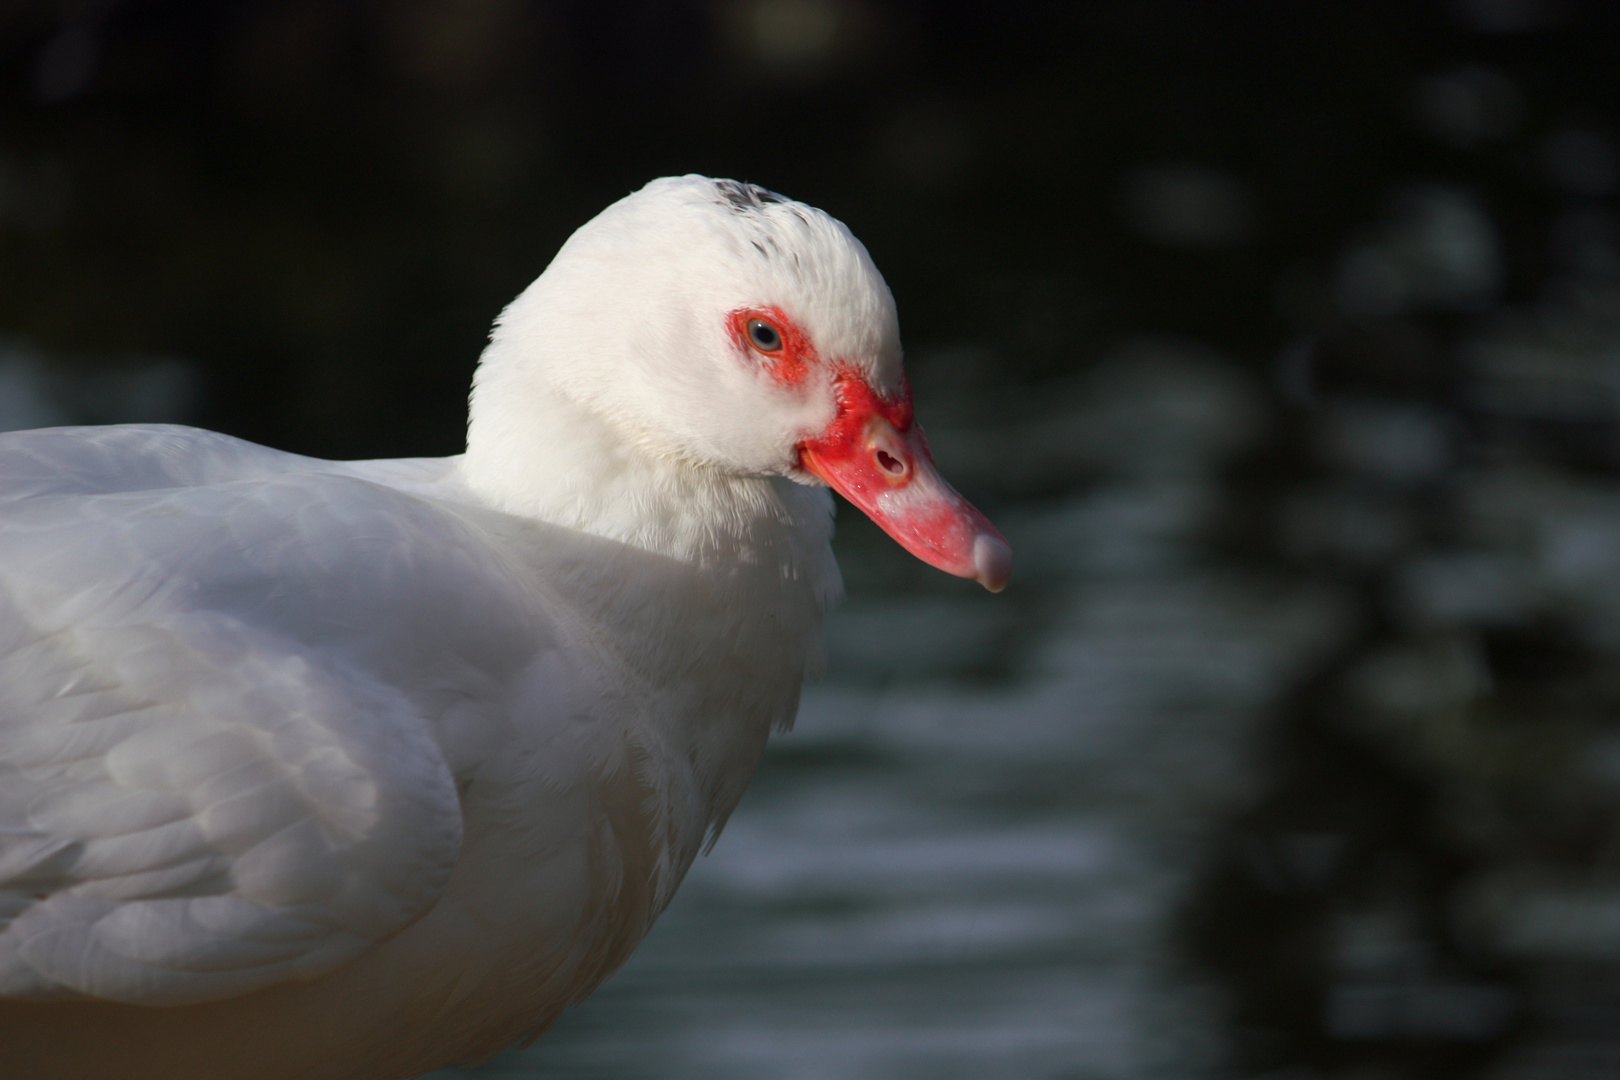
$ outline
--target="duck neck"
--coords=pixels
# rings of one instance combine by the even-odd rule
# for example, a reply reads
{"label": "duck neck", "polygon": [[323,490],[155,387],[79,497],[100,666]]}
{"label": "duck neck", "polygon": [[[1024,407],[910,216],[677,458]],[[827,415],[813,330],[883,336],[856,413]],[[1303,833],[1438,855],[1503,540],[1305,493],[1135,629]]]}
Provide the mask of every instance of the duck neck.
{"label": "duck neck", "polygon": [[650,782],[673,840],[662,902],[702,842],[734,808],[771,729],[791,725],[802,680],[821,668],[821,612],[842,588],[830,546],[832,519],[830,493],[779,477],[735,477],[652,453],[558,391],[510,393],[496,380],[480,380],[473,397],[468,450],[460,465],[464,482],[481,504],[561,529],[540,529],[536,568],[560,611],[572,608],[588,616],[590,648],[603,657],[614,686],[637,686],[655,708],[656,724],[632,708],[618,719],[640,765],[623,773]]}
{"label": "duck neck", "polygon": [[504,512],[575,530],[684,563],[712,567],[744,561],[757,564],[767,548],[773,561],[787,560],[801,565],[781,568],[795,576],[837,576],[826,546],[831,530],[827,495],[779,477],[738,476],[657,453],[554,387],[510,384],[496,372],[481,371],[472,396],[467,452],[461,465],[466,484],[484,503]]}

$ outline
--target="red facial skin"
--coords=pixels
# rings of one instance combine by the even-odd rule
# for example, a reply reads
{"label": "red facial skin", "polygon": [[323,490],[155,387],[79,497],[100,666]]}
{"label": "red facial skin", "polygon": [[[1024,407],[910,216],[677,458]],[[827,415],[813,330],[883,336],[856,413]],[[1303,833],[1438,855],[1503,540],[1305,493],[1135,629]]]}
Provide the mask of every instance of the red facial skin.
{"label": "red facial skin", "polygon": [[[853,366],[835,362],[831,367],[838,411],[825,431],[798,445],[798,464],[840,493],[915,556],[946,572],[976,580],[995,593],[1006,587],[1012,555],[1005,539],[980,512],[958,494],[938,475],[920,426],[914,422],[910,389],[903,376],[897,395],[887,396],[875,390]],[[820,361],[808,337],[777,308],[743,309],[730,315],[732,331],[742,346],[772,363],[767,370],[782,384],[797,387]],[[753,344],[747,332],[748,321],[758,318],[770,323],[781,337],[783,347],[766,352]]]}
{"label": "red facial skin", "polygon": [[[766,369],[774,379],[786,386],[797,386],[803,382],[812,364],[817,363],[818,357],[807,336],[776,306],[733,311],[728,318],[733,335],[746,349],[766,359]],[[752,342],[747,330],[748,323],[754,319],[759,319],[770,324],[777,330],[783,345],[775,350],[765,351]]]}

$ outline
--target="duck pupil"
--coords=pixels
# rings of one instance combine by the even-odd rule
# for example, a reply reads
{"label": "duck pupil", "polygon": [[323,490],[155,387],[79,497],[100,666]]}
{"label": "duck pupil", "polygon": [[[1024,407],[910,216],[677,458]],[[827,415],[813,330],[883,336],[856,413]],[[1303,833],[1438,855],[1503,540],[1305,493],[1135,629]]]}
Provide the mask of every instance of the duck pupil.
{"label": "duck pupil", "polygon": [[780,336],[774,327],[760,320],[754,320],[749,323],[748,329],[753,343],[763,350],[770,351],[777,349],[781,343]]}

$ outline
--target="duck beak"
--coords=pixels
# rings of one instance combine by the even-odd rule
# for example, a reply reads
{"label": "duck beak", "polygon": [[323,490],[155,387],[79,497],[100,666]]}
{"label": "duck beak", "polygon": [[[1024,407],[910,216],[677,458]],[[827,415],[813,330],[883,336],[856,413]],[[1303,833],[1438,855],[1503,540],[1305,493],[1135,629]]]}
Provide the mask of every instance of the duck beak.
{"label": "duck beak", "polygon": [[951,574],[975,580],[992,592],[1000,592],[1008,582],[1011,564],[1010,546],[988,519],[947,484],[936,469],[920,426],[913,421],[909,389],[903,385],[898,400],[885,399],[854,374],[841,374],[835,382],[840,411],[823,436],[799,444],[799,465],[839,492],[917,558]]}

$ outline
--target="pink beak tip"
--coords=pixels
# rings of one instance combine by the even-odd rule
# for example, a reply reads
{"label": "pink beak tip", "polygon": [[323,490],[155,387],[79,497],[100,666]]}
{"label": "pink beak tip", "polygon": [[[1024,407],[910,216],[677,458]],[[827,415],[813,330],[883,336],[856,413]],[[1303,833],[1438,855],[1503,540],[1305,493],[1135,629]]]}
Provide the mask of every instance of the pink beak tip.
{"label": "pink beak tip", "polygon": [[974,540],[973,550],[974,578],[991,593],[998,593],[1004,589],[1010,577],[1012,555],[1010,547],[1001,537],[987,533],[980,533]]}

